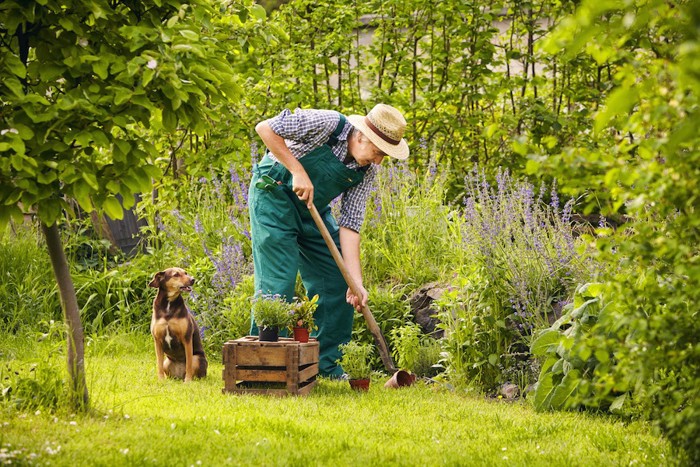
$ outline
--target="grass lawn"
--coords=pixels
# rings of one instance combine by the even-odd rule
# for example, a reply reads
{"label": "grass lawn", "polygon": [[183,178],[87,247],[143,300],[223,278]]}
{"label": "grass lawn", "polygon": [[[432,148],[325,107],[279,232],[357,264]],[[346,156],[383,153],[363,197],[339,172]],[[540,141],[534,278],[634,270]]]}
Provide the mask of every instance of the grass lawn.
{"label": "grass lawn", "polygon": [[[89,341],[87,363],[92,414],[78,415],[42,408],[18,411],[5,403],[0,407],[0,463],[59,465],[482,465],[674,465],[670,444],[654,435],[646,423],[624,423],[612,418],[579,413],[536,414],[526,403],[504,403],[422,384],[398,390],[382,388],[387,377],[374,379],[369,394],[354,393],[346,382],[321,381],[308,397],[276,397],[222,394],[222,363],[211,358],[208,378],[188,384],[157,380],[152,345],[147,337],[119,336]],[[39,342],[32,338],[0,337],[3,388],[7,384],[9,372],[37,363],[39,367],[64,365],[62,342]]]}

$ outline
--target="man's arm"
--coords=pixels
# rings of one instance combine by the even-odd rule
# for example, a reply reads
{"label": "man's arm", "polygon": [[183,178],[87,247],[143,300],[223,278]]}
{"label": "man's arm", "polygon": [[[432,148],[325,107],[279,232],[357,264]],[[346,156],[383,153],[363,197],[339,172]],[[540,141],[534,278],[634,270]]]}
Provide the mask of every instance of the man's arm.
{"label": "man's arm", "polygon": [[350,275],[355,281],[359,288],[360,297],[356,296],[349,287],[346,293],[346,300],[358,310],[363,306],[367,306],[368,298],[368,292],[363,286],[361,265],[360,258],[360,233],[345,227],[340,227],[340,242],[343,259],[346,267]]}
{"label": "man's arm", "polygon": [[293,155],[287,146],[284,139],[274,132],[266,120],[257,124],[255,130],[261,138],[263,142],[270,151],[284,166],[292,175],[292,186],[299,199],[303,201],[310,207],[313,201],[313,197],[314,187],[308,175],[302,165]]}

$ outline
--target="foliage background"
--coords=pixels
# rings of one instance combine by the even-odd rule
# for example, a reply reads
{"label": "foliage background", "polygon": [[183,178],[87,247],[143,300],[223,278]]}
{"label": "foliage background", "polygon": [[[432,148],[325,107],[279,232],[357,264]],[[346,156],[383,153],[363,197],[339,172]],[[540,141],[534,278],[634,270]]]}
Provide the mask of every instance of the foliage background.
{"label": "foliage background", "polygon": [[[449,289],[439,307],[447,333],[442,364],[453,381],[488,393],[503,382],[517,380],[523,391],[536,380],[541,360],[527,356],[532,339],[542,333],[554,338],[547,316],[576,303],[575,290],[589,280],[606,284],[599,292],[606,308],[573,339],[553,340],[537,350],[570,362],[554,372],[572,389],[562,407],[610,408],[611,396],[619,416],[649,418],[696,463],[700,441],[698,303],[698,113],[700,5],[697,0],[495,1],[487,9],[476,2],[411,0],[359,2],[292,0],[270,14],[241,2],[212,3],[195,15],[202,29],[182,34],[180,22],[152,23],[153,29],[172,33],[193,48],[169,55],[163,50],[134,54],[134,65],[146,70],[150,59],[180,72],[214,61],[223,64],[209,84],[195,82],[182,96],[177,79],[168,72],[133,87],[100,85],[102,59],[131,55],[85,50],[77,36],[64,35],[66,56],[55,58],[55,68],[21,68],[11,39],[3,40],[0,57],[2,117],[0,136],[3,219],[38,202],[40,218],[57,218],[71,197],[84,209],[103,204],[108,214],[118,217],[115,193],[154,190],[136,209],[148,222],[142,254],[126,261],[97,240],[86,238],[91,222],[71,220],[61,223],[85,325],[90,334],[120,329],[146,332],[150,299],[144,286],[150,274],[170,264],[182,264],[204,284],[190,299],[215,354],[223,340],[246,332],[251,286],[245,188],[251,164],[261,155],[252,131],[255,123],[288,107],[328,107],[347,113],[363,113],[381,100],[401,108],[409,119],[410,164],[386,167],[366,223],[363,256],[375,313],[386,335],[411,321],[406,298],[424,282],[439,281]],[[493,298],[550,283],[528,275],[525,289],[515,280],[527,267],[528,242],[521,242],[510,258],[501,253],[514,245],[483,243],[482,257],[465,240],[469,179],[475,166],[484,174],[481,182],[499,188],[498,174],[508,173],[513,182],[548,187],[533,197],[496,189],[512,212],[535,206],[560,228],[554,236],[545,229],[530,238],[557,251],[561,236],[571,235],[573,263],[594,265],[544,293],[544,304],[531,314],[533,329],[517,332],[512,313],[522,313],[513,302]],[[12,277],[2,287],[2,321],[16,333],[30,328],[48,334],[59,317],[57,295],[38,241],[15,225],[2,239],[2,277]],[[85,123],[116,120],[121,108],[130,119],[111,133],[102,128],[66,126],[62,132],[81,144],[71,148],[42,146],[63,114],[86,114]],[[57,98],[46,106],[46,84],[26,101],[23,80],[37,70],[42,84],[50,70],[63,68],[76,61],[89,80],[53,84]],[[2,2],[8,32],[34,18],[17,2]],[[114,177],[114,184],[102,186],[71,169],[77,160],[91,172]],[[138,98],[151,90],[164,93],[172,106],[160,109]],[[495,257],[520,267],[511,270],[484,267],[483,260]],[[83,89],[110,104],[97,112],[80,94]],[[186,102],[205,101],[202,111],[189,112]],[[227,83],[218,101],[206,93],[223,84]],[[216,42],[220,56],[208,57],[206,44]],[[371,341],[359,319],[355,337]],[[131,30],[126,45],[150,31]],[[589,372],[569,372],[582,367],[576,359],[590,361]],[[148,162],[145,168],[130,159],[136,151]],[[473,204],[484,213],[490,194]],[[59,192],[67,197],[45,198],[48,192]],[[154,118],[144,117],[140,101]],[[182,121],[166,117],[172,109]],[[554,370],[543,366],[542,377]]]}

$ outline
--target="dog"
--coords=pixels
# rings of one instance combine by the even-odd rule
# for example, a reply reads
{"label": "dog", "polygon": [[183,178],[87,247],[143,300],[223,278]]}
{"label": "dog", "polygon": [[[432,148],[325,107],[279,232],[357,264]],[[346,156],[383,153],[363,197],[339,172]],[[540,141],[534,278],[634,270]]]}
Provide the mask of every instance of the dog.
{"label": "dog", "polygon": [[148,286],[159,289],[153,303],[153,311],[150,329],[154,339],[157,362],[157,373],[160,380],[168,377],[182,379],[187,383],[194,378],[206,378],[208,363],[202,345],[199,329],[192,315],[189,311],[183,299],[182,292],[190,292],[195,280],[180,268],[169,268],[155,274]]}

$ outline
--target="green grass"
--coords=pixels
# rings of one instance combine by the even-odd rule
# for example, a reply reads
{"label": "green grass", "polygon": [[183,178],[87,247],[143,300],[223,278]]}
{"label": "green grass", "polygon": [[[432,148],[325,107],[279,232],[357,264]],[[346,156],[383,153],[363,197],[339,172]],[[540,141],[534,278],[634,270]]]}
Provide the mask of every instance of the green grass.
{"label": "green grass", "polygon": [[[353,393],[346,382],[321,381],[309,396],[280,398],[261,396],[222,394],[222,363],[213,355],[208,378],[188,384],[157,380],[152,345],[147,337],[129,335],[88,340],[87,368],[93,411],[87,416],[41,407],[18,411],[5,402],[0,413],[0,463],[71,465],[306,465],[632,465],[668,465],[674,463],[669,444],[652,433],[648,425],[636,422],[627,424],[611,418],[577,413],[536,414],[527,404],[499,402],[452,392],[436,385],[418,385],[398,390],[383,389],[387,377],[375,378],[368,394]],[[62,343],[7,336],[0,338],[0,355],[5,362],[2,367],[63,366]]]}

